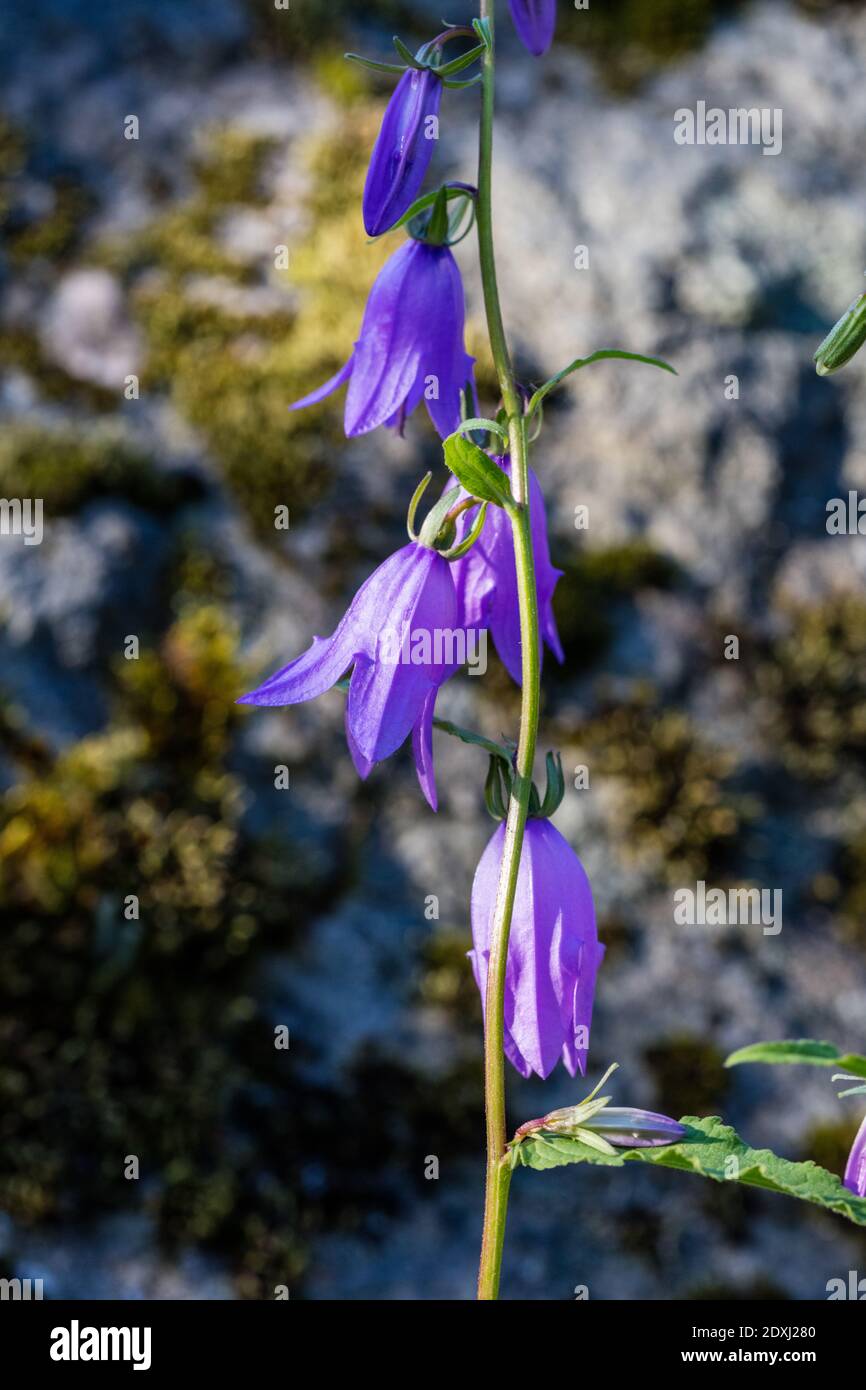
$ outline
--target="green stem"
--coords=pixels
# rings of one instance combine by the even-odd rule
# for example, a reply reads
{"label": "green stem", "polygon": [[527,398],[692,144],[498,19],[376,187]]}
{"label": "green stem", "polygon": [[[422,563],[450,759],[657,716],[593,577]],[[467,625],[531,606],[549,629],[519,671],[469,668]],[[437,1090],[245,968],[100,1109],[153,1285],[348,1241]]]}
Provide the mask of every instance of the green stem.
{"label": "green stem", "polygon": [[[508,421],[514,504],[508,510],[512,528],[518,593],[522,654],[521,714],[515,778],[506,822],[505,841],[491,939],[485,1011],[485,1098],[487,1153],[485,1210],[478,1284],[478,1299],[496,1299],[498,1292],[511,1170],[505,1158],[507,1141],[505,1100],[504,1007],[507,951],[531,787],[539,712],[540,662],[537,599],[529,513],[528,450],[522,399],[516,384],[501,313],[495,263],[492,221],[492,156],[495,58],[489,51],[482,61],[482,108],[480,130],[477,218],[481,272],[489,337]],[[481,18],[488,21],[493,34],[494,0],[481,0]]]}

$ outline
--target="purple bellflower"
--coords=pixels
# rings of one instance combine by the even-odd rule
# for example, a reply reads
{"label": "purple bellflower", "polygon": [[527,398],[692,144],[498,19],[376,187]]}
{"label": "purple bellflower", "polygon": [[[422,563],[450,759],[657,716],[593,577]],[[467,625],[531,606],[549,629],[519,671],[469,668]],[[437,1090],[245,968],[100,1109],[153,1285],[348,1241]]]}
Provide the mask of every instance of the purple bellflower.
{"label": "purple bellflower", "polygon": [[456,629],[457,603],[449,562],[435,550],[414,541],[392,554],[362,585],[331,638],[315,637],[310,648],[237,702],[262,706],[292,705],[318,697],[333,686],[352,667],[345,717],[348,747],[360,776],[366,779],[373,765],[396,751],[411,732],[419,783],[432,809],[438,808],[432,757],[432,714],[438,689],[456,670],[450,645],[440,637]]}
{"label": "purple bellflower", "polygon": [[556,20],[556,0],[509,0],[509,6],[514,24],[522,43],[534,56],[542,56],[552,44]]}
{"label": "purple bellflower", "polygon": [[[560,1058],[572,1077],[578,1068],[585,1075],[596,974],[605,950],[598,940],[591,889],[583,867],[564,838],[547,819],[528,819],[519,870],[507,958],[504,1043],[506,1056],[525,1078],[533,1072],[546,1079]],[[472,887],[471,912],[474,949],[468,953],[485,1008],[490,945],[505,834],[504,822],[496,830],[481,857]]]}
{"label": "purple bellflower", "polygon": [[866,1197],[866,1118],[863,1123],[854,1141],[844,1175],[844,1185],[859,1197]]}
{"label": "purple bellflower", "polygon": [[[482,535],[466,556],[454,562],[454,578],[457,591],[461,625],[469,629],[489,628],[499,656],[514,681],[520,685],[522,671],[519,608],[516,571],[510,522],[503,509],[495,507],[489,510]],[[552,607],[553,593],[562,572],[552,566],[550,557],[544,499],[536,475],[530,470],[530,511],[539,613],[540,635],[561,664],[564,658]],[[510,478],[510,459],[496,459]]]}
{"label": "purple bellflower", "polygon": [[[686,1138],[687,1131],[683,1125],[667,1116],[637,1108],[625,1107],[611,1107],[602,1110],[582,1123],[592,1132],[599,1135],[614,1147],[627,1148],[653,1148],[667,1146]],[[545,1125],[555,1129],[556,1125]]]}
{"label": "purple bellflower", "polygon": [[348,361],[332,379],[290,407],[294,410],[321,401],[347,381],[344,430],[348,437],[364,434],[383,424],[402,429],[406,418],[424,398],[433,424],[443,439],[460,425],[460,391],[471,382],[473,361],[464,348],[464,292],[459,270],[449,247],[410,240],[391,255],[374,283],[367,302],[358,340]]}
{"label": "purple bellflower", "polygon": [[394,225],[417,198],[435,146],[435,137],[430,131],[436,129],[442,91],[442,80],[431,70],[408,69],[400,79],[388,104],[372,154],[363,195],[363,215],[365,228],[369,236],[378,236]]}

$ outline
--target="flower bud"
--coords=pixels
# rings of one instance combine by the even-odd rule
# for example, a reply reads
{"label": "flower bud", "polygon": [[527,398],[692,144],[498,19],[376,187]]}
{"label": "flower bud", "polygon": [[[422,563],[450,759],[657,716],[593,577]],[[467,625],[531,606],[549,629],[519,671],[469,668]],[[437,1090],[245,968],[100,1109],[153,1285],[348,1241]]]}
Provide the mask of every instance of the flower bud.
{"label": "flower bud", "polygon": [[817,373],[822,377],[843,367],[859,349],[866,340],[866,292],[855,299],[820,345],[814,356]]}
{"label": "flower bud", "polygon": [[582,1121],[582,1127],[600,1135],[615,1147],[629,1148],[660,1147],[679,1142],[686,1136],[686,1128],[667,1116],[635,1108],[607,1107],[597,1114]]}

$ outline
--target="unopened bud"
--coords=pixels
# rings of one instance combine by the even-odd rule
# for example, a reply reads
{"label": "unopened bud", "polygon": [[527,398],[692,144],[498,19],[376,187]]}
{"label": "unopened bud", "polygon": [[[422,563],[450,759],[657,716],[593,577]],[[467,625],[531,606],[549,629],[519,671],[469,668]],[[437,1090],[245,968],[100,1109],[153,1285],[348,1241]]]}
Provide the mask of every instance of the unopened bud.
{"label": "unopened bud", "polygon": [[820,345],[814,356],[817,373],[822,376],[829,374],[844,366],[859,349],[866,340],[866,292],[855,299]]}

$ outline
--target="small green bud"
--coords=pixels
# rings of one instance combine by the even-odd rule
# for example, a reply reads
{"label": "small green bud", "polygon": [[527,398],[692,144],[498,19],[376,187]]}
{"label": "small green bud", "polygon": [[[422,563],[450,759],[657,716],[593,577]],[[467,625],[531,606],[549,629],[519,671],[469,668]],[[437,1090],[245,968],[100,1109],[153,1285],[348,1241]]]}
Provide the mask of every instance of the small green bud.
{"label": "small green bud", "polygon": [[814,356],[817,373],[821,376],[827,375],[844,366],[866,341],[866,293],[862,293],[852,303],[820,345]]}

